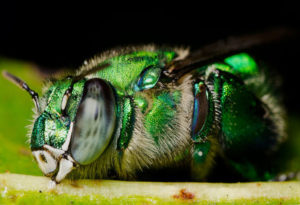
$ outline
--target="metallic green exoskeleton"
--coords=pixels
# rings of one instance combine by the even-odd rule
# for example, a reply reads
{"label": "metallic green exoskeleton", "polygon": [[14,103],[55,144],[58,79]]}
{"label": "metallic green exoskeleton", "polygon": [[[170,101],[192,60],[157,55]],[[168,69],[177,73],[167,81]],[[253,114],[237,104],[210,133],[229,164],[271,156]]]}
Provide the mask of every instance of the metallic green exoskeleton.
{"label": "metallic green exoskeleton", "polygon": [[261,169],[267,164],[268,158],[285,137],[283,114],[279,101],[270,90],[270,85],[263,70],[250,55],[242,52],[215,60],[196,58],[185,49],[156,48],[154,45],[136,48],[128,48],[105,53],[86,62],[75,74],[50,83],[40,99],[23,81],[6,72],[6,76],[29,92],[36,103],[37,111],[30,141],[31,150],[43,173],[58,183],[68,175],[79,178],[103,178],[138,179],[153,171],[157,173],[168,169],[171,176],[176,169],[185,170],[186,177],[195,180],[205,180],[214,166],[216,158],[221,158],[230,166],[248,180],[265,180],[271,177],[267,169]]}

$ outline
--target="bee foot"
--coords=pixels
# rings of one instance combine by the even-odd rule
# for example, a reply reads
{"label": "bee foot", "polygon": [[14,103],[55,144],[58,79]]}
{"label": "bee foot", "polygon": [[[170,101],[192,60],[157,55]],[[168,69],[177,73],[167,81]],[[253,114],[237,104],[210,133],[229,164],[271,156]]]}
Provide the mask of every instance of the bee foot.
{"label": "bee foot", "polygon": [[56,185],[57,185],[56,181],[52,180],[50,180],[48,184],[48,189],[51,190],[55,189]]}
{"label": "bee foot", "polygon": [[300,172],[298,171],[296,172],[292,172],[281,174],[277,176],[272,180],[270,181],[285,181],[298,180],[299,182],[300,178]]}

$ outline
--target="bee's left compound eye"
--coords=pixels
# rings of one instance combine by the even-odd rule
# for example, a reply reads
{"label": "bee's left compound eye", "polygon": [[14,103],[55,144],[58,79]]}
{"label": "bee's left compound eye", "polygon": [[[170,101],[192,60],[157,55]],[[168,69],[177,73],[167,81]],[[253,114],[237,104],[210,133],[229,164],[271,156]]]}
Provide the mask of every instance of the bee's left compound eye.
{"label": "bee's left compound eye", "polygon": [[86,82],[85,85],[81,102],[77,111],[75,120],[74,129],[71,140],[70,145],[70,152],[74,160],[78,163],[82,165],[89,164],[98,158],[104,151],[108,145],[112,137],[115,128],[116,120],[116,105],[114,93],[113,89],[108,82],[100,79],[91,79]]}
{"label": "bee's left compound eye", "polygon": [[40,168],[44,174],[44,175],[48,176],[55,172],[55,171],[57,167],[57,160],[52,157],[51,154],[46,151],[42,150],[38,150],[40,151],[34,151],[32,152],[36,161],[37,161]]}

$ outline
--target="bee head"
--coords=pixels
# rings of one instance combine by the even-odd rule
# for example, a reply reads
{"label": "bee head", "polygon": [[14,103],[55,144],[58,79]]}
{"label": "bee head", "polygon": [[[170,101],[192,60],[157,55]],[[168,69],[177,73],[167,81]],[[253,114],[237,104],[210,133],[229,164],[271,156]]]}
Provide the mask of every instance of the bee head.
{"label": "bee head", "polygon": [[[84,77],[90,73],[85,73],[81,76],[69,77],[61,80],[55,81],[40,99],[37,93],[30,89],[28,85],[23,81],[15,76],[7,72],[2,72],[5,77],[25,90],[30,94],[36,106],[38,115],[35,120],[32,131],[30,144],[33,155],[43,173],[47,176],[53,176],[56,182],[61,181],[77,164],[89,164],[101,155],[107,147],[112,138],[116,125],[116,102],[114,89],[109,82],[98,78],[90,79]],[[100,69],[108,65],[104,65],[96,69]]]}
{"label": "bee head", "polygon": [[112,138],[113,133],[115,129],[116,115],[116,106],[115,93],[113,88],[107,81],[96,78],[91,79],[83,79],[77,82],[73,82],[72,79],[67,79],[58,81],[50,87],[43,97],[46,106],[42,107],[43,113],[36,118],[33,128],[31,138],[31,148],[34,156],[44,174],[48,176],[55,173],[58,164],[65,153],[79,164],[89,164],[101,155],[107,147]]}
{"label": "bee head", "polygon": [[[63,99],[65,98],[64,95],[69,86],[70,82],[69,80],[62,80],[64,81],[59,81],[53,84],[44,95],[42,98],[43,103],[42,104],[41,109],[43,111],[35,120],[31,136],[30,144],[33,155],[39,166],[41,170],[46,176],[50,176],[56,173],[58,165],[63,155],[67,150],[69,145],[71,136],[73,129],[73,120],[75,116],[74,112],[67,112],[70,110],[68,108],[72,109],[76,108],[79,104],[79,102],[75,103],[75,101],[80,101],[80,94],[74,94],[73,98],[70,98],[68,106],[64,105],[64,110],[61,108]],[[63,102],[65,104],[67,102]]]}

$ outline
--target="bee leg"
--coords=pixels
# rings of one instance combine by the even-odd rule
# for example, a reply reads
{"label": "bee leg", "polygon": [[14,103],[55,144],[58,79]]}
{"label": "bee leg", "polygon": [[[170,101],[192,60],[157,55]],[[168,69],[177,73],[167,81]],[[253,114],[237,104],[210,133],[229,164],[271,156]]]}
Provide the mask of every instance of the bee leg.
{"label": "bee leg", "polygon": [[214,164],[214,160],[216,153],[216,143],[213,139],[208,139],[207,141],[200,143],[194,143],[192,158],[191,171],[191,176],[193,180],[200,181],[206,180],[206,178],[210,172]]}
{"label": "bee leg", "polygon": [[299,181],[300,179],[300,172],[298,171],[299,172],[295,171],[297,172],[290,172],[277,175],[276,177],[270,180],[271,181],[288,181],[295,180]]}

